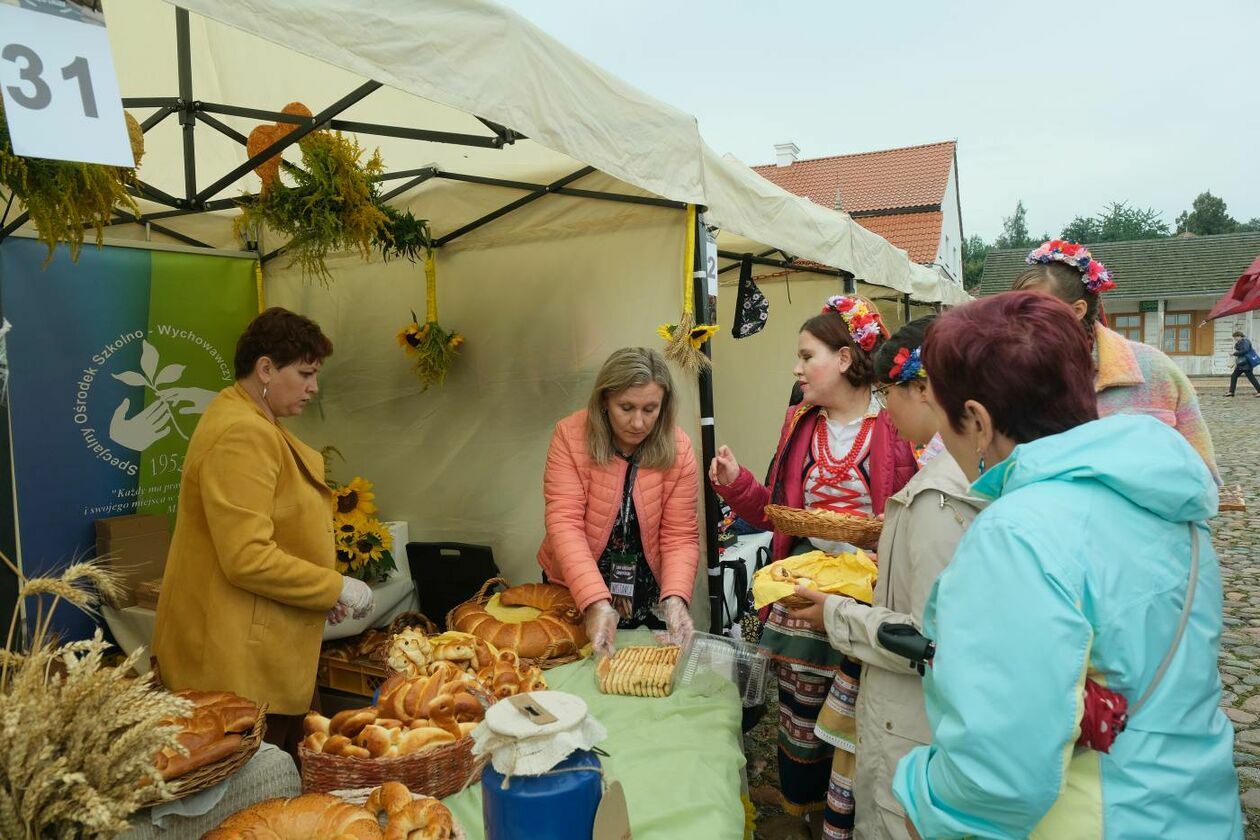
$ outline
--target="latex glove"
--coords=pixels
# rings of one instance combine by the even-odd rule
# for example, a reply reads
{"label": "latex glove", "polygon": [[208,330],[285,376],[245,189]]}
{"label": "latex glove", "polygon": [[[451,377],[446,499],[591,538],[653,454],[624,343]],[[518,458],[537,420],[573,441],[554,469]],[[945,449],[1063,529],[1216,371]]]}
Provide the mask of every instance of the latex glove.
{"label": "latex glove", "polygon": [[716,455],[711,462],[708,475],[712,484],[716,486],[728,486],[734,484],[740,474],[740,466],[732,452],[727,446],[722,446],[717,450]]}
{"label": "latex glove", "polygon": [[345,606],[352,617],[359,619],[369,614],[374,604],[374,595],[370,587],[362,581],[352,577],[343,575],[342,589],[338,604]]}
{"label": "latex glove", "polygon": [[584,613],[584,625],[586,634],[591,643],[596,656],[612,656],[615,651],[614,641],[619,620],[618,614],[609,601],[605,600],[596,602],[587,607]]}
{"label": "latex glove", "polygon": [[668,596],[659,603],[667,626],[666,633],[658,637],[663,643],[682,646],[690,640],[694,632],[694,626],[687,603],[677,596]]}

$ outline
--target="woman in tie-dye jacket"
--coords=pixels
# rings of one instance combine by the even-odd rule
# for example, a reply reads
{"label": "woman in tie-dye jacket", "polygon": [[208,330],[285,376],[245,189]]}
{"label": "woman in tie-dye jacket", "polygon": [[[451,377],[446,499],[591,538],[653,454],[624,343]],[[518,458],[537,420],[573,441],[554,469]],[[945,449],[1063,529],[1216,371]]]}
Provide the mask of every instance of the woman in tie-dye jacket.
{"label": "woman in tie-dye jacket", "polygon": [[1014,281],[1012,289],[1042,291],[1058,298],[1071,307],[1088,331],[1093,343],[1095,379],[1099,413],[1103,417],[1115,414],[1143,414],[1151,416],[1176,429],[1203,458],[1216,484],[1221,485],[1211,437],[1200,410],[1196,392],[1184,372],[1162,351],[1145,343],[1132,341],[1102,325],[1099,321],[1101,294],[1116,287],[1110,272],[1081,245],[1061,240],[1050,240],[1031,252],[1025,261],[1030,265]]}

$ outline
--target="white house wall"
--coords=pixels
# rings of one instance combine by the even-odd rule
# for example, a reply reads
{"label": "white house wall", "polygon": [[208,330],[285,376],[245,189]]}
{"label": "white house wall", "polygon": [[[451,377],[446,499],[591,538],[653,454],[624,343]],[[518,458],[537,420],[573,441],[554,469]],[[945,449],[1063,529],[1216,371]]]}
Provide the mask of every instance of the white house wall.
{"label": "white house wall", "polygon": [[952,277],[960,281],[963,276],[962,269],[962,244],[963,236],[961,216],[959,210],[957,171],[956,163],[951,165],[947,186],[942,201],[942,216],[941,238],[937,249],[936,262],[946,267]]}
{"label": "white house wall", "polygon": [[[1199,355],[1170,355],[1171,359],[1189,376],[1229,375],[1234,365],[1232,333],[1237,329],[1254,338],[1254,325],[1253,312],[1241,315],[1221,318],[1212,322],[1213,336],[1213,352],[1211,356]],[[1143,342],[1156,347],[1162,347],[1161,319],[1164,311],[1208,311],[1218,298],[1209,296],[1162,299],[1162,312],[1144,312],[1143,325]],[[1112,314],[1130,314],[1138,311],[1138,300],[1120,300],[1106,303],[1106,310]]]}

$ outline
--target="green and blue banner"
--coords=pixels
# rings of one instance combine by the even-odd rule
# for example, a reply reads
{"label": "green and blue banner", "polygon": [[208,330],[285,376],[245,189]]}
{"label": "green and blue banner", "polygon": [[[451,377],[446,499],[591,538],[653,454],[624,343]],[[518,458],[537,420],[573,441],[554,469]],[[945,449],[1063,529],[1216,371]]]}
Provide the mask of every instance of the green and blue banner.
{"label": "green and blue banner", "polygon": [[[19,542],[24,569],[29,576],[94,551],[96,519],[138,513],[175,514],[186,444],[213,395],[234,382],[233,357],[237,338],[259,309],[254,260],[124,247],[84,248],[76,264],[62,246],[45,268],[46,248],[36,240],[10,238],[0,244],[0,309],[13,327],[6,337],[9,372],[8,395]],[[61,630],[72,638],[91,633],[91,620],[67,612],[58,617]]]}

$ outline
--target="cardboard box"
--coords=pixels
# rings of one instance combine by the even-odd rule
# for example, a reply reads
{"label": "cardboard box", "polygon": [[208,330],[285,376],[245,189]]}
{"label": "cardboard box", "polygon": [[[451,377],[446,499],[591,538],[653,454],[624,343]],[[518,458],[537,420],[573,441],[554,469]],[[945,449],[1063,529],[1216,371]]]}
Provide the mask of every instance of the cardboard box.
{"label": "cardboard box", "polygon": [[143,582],[137,585],[134,591],[137,606],[147,609],[156,610],[161,588],[162,578],[152,580]]}
{"label": "cardboard box", "polygon": [[137,514],[100,519],[95,522],[97,555],[106,559],[107,564],[122,576],[124,592],[113,606],[126,607],[136,604],[135,590],[142,583],[162,578],[170,543],[168,519],[165,515]]}

